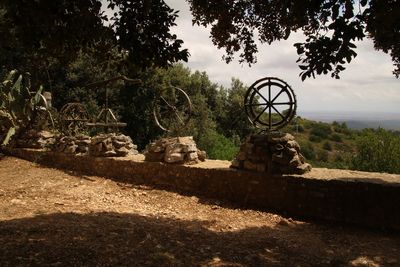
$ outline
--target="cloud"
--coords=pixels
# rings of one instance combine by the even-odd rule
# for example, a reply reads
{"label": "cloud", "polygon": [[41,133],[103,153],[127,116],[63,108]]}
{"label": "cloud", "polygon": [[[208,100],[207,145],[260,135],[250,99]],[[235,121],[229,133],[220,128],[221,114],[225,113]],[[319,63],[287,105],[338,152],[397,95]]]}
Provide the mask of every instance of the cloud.
{"label": "cloud", "polygon": [[206,71],[212,81],[229,87],[232,77],[238,78],[248,85],[265,76],[272,76],[281,78],[291,85],[296,92],[299,110],[338,111],[400,112],[400,80],[396,79],[392,74],[393,67],[390,56],[380,51],[376,51],[371,40],[366,40],[356,43],[358,47],[356,51],[358,55],[350,64],[346,65],[346,69],[341,75],[341,80],[333,79],[328,75],[317,76],[316,79],[309,79],[302,83],[299,76],[300,70],[296,63],[298,57],[292,44],[304,40],[304,36],[300,33],[292,34],[288,40],[276,42],[271,45],[258,44],[259,52],[257,56],[258,62],[249,68],[246,64],[241,65],[237,61],[227,64],[221,59],[225,51],[216,49],[209,37],[209,29],[197,26],[192,26],[192,19],[187,2],[179,0],[165,0],[172,9],[180,10],[177,26],[172,29],[184,43],[184,47],[188,48],[191,55],[187,64],[192,70]]}

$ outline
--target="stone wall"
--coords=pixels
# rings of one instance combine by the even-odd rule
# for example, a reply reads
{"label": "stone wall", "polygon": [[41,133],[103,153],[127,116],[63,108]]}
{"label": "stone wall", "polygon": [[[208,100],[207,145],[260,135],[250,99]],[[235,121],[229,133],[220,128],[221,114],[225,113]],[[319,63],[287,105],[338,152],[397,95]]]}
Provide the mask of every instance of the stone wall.
{"label": "stone wall", "polygon": [[300,152],[300,147],[292,135],[287,133],[275,132],[271,133],[255,135],[250,135],[241,146],[239,152],[232,162],[231,167],[234,168],[262,172],[266,172],[272,174],[302,174],[311,171],[311,165],[305,162],[305,158]]}
{"label": "stone wall", "polygon": [[[222,167],[208,167],[213,161],[207,161],[205,167],[201,167],[202,164],[190,166],[184,165],[168,165],[164,163],[138,160],[133,155],[130,160],[126,158],[105,158],[68,155],[60,153],[28,149],[14,149],[7,152],[13,155],[50,166],[77,171],[87,174],[103,176],[113,179],[136,184],[145,184],[186,194],[194,194],[204,197],[230,201],[242,207],[248,207],[277,212],[293,217],[322,219],[379,228],[387,228],[400,230],[400,175],[390,176],[393,181],[384,181],[376,174],[350,171],[334,170],[327,170],[319,172],[319,168],[306,175],[286,175],[278,176],[255,172],[243,171],[228,168],[228,162]],[[310,175],[314,172],[326,176],[313,179]],[[350,179],[346,177],[357,172],[357,179]]]}

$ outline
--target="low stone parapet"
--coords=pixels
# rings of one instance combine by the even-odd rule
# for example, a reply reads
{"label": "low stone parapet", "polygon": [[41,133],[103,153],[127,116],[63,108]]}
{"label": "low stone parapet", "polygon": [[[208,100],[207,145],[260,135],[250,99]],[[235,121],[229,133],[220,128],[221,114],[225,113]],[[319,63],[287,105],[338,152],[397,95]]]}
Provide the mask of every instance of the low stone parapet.
{"label": "low stone parapet", "polygon": [[395,229],[400,230],[400,175],[314,168],[311,172],[304,175],[272,175],[251,171],[244,171],[229,168],[230,163],[226,161],[214,161],[210,160],[194,165],[180,165],[144,161],[144,155],[138,155],[120,158],[113,157],[109,158],[83,156],[31,149],[11,149],[6,152],[12,155],[49,166],[76,171],[87,174],[101,176],[135,184],[144,184],[173,191],[229,201],[243,207],[248,207],[277,212],[285,215],[304,219],[308,218],[321,219],[378,228]]}

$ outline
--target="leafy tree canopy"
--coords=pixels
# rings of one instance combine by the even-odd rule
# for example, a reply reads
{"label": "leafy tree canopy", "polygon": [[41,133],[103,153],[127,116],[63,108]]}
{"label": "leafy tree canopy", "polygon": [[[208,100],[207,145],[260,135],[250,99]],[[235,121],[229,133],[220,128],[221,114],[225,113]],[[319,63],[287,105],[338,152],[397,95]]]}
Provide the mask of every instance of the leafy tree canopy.
{"label": "leafy tree canopy", "polygon": [[400,77],[400,6],[398,0],[291,0],[287,1],[277,0],[232,0],[222,1],[200,0],[188,0],[193,16],[193,23],[205,26],[210,26],[212,42],[219,48],[223,48],[227,51],[224,58],[228,63],[233,59],[235,54],[239,52],[240,62],[256,63],[257,46],[254,39],[258,38],[263,43],[271,43],[275,41],[288,38],[292,32],[301,30],[306,37],[305,43],[294,43],[299,57],[300,76],[303,80],[316,74],[324,74],[331,73],[332,77],[339,78],[339,73],[345,69],[344,65],[350,62],[357,55],[354,42],[367,36],[374,41],[375,48],[391,55],[395,68],[393,72],[396,76]]}
{"label": "leafy tree canopy", "polygon": [[117,47],[127,55],[128,62],[142,68],[153,66],[167,66],[179,60],[187,60],[188,54],[187,50],[181,47],[183,42],[169,31],[177,16],[177,12],[170,8],[161,0],[145,0],[133,1],[107,0],[108,7],[115,10],[110,26],[104,25],[107,18],[101,10],[101,0],[1,0],[0,5],[0,36],[2,36],[0,44],[0,66],[4,66],[9,69],[14,68],[33,71],[39,70],[43,66],[48,66],[52,58],[64,64],[71,62],[82,49],[97,47],[100,52],[97,57],[107,56],[105,51]]}

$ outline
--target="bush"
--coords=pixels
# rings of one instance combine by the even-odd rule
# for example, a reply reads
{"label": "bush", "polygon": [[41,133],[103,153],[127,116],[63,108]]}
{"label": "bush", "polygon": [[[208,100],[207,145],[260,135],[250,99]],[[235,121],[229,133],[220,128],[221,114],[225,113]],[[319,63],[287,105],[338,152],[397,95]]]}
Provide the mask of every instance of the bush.
{"label": "bush", "polygon": [[227,138],[223,135],[211,130],[207,132],[202,136],[201,136],[197,143],[199,148],[204,150],[207,152],[207,156],[211,159],[227,160],[231,160],[235,157],[239,150],[239,147],[235,145],[233,141]]}
{"label": "bush", "polygon": [[331,134],[331,135],[329,139],[332,141],[337,142],[341,142],[343,141],[341,136],[339,134],[335,133]]}
{"label": "bush", "polygon": [[303,156],[307,159],[310,160],[314,160],[316,156],[314,150],[314,148],[312,144],[308,142],[304,142],[306,143],[300,143],[301,151],[300,151]]}
{"label": "bush", "polygon": [[349,135],[351,134],[351,130],[350,130],[345,122],[340,123],[335,121],[332,123],[333,129],[334,131],[338,133],[343,133],[341,134]]}
{"label": "bush", "polygon": [[330,125],[325,123],[315,123],[312,127],[310,134],[314,135],[315,136],[322,137],[320,138],[325,139],[332,133]]}
{"label": "bush", "polygon": [[381,129],[376,130],[363,130],[357,138],[356,136],[356,142],[357,152],[351,162],[351,168],[354,169],[366,171],[372,171],[394,173],[400,173],[400,137],[388,131]]}
{"label": "bush", "polygon": [[328,158],[329,156],[328,152],[325,150],[319,150],[317,153],[317,160],[324,162],[328,162]]}
{"label": "bush", "polygon": [[299,124],[296,124],[292,126],[292,132],[298,133],[296,132],[301,133],[305,131],[305,130],[303,126],[303,125]]}
{"label": "bush", "polygon": [[309,141],[316,143],[318,143],[322,141],[322,138],[318,136],[311,134],[309,137]]}
{"label": "bush", "polygon": [[323,149],[330,151],[332,150],[332,146],[330,142],[329,141],[325,141],[327,142],[324,142],[322,148],[323,146]]}

